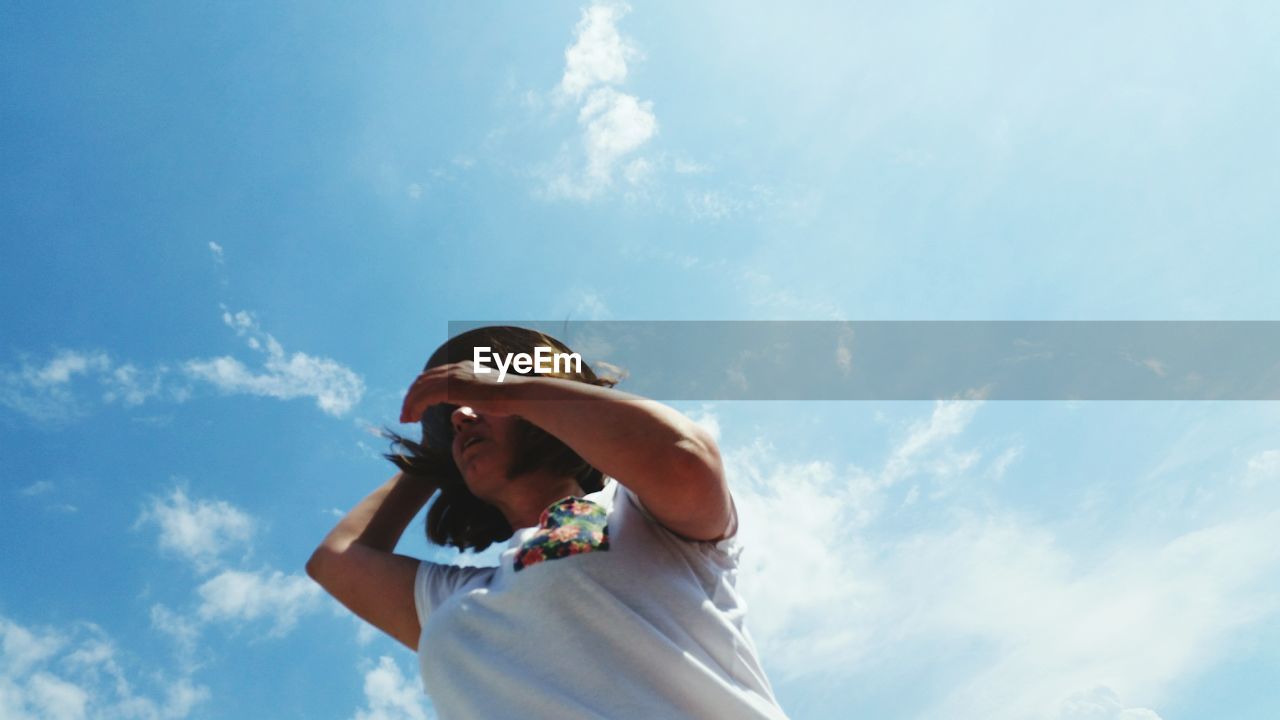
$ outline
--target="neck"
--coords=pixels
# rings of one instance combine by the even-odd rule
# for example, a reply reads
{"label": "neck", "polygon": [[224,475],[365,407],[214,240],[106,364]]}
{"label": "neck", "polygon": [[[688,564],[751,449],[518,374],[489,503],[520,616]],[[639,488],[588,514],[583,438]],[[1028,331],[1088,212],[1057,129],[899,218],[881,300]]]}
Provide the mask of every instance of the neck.
{"label": "neck", "polygon": [[541,514],[549,505],[567,497],[574,496],[580,497],[585,494],[578,482],[571,476],[561,476],[540,472],[536,472],[516,478],[505,487],[502,497],[493,499],[491,503],[501,511],[513,529],[518,529],[538,525]]}

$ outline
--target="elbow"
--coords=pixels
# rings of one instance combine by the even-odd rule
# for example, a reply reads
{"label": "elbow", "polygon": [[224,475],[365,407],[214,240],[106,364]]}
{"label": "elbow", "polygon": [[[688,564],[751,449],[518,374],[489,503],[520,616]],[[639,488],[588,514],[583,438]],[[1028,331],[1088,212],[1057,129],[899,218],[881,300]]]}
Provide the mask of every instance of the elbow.
{"label": "elbow", "polygon": [[305,567],[306,574],[313,580],[319,582],[322,569],[322,564],[321,553],[323,548],[317,548],[306,562]]}
{"label": "elbow", "polygon": [[306,563],[305,570],[308,576],[320,585],[324,586],[337,553],[331,548],[325,545],[320,545],[312,554]]}

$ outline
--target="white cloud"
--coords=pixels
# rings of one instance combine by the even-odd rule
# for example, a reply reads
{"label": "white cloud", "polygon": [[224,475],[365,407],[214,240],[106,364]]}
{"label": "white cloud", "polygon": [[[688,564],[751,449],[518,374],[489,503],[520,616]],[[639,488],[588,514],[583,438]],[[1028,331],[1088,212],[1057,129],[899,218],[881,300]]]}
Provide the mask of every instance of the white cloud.
{"label": "white cloud", "polygon": [[383,635],[380,630],[371,624],[354,614],[349,612],[346,608],[339,607],[338,611],[350,619],[355,626],[356,638],[356,642],[361,646],[367,646]]}
{"label": "white cloud", "polygon": [[184,368],[192,377],[209,383],[227,393],[241,393],[287,399],[302,397],[314,397],[321,410],[336,416],[344,414],[357,402],[363,390],[363,384],[357,376],[333,361],[313,358],[299,352],[286,361],[279,347],[274,346],[264,372],[257,373],[232,357],[188,361]]}
{"label": "white cloud", "polygon": [[828,294],[776,280],[768,273],[753,269],[747,268],[736,271],[736,280],[750,304],[776,317],[845,320],[850,314],[827,299]]}
{"label": "white cloud", "polygon": [[381,656],[376,666],[366,672],[364,682],[366,707],[357,710],[353,720],[424,720],[435,715],[427,709],[420,685],[416,680],[410,680],[391,657]]}
{"label": "white cloud", "polygon": [[[919,472],[922,457],[930,450],[946,439],[957,435],[968,425],[980,403],[976,402],[956,401],[936,403],[928,420],[913,423],[906,438],[894,448],[878,479],[880,485],[886,487],[893,485]],[[967,467],[973,460],[965,453],[958,458]],[[947,463],[934,466],[948,468]]]}
{"label": "white cloud", "polygon": [[53,720],[79,720],[86,717],[86,709],[89,699],[88,693],[78,686],[49,673],[39,672],[28,679],[26,690],[27,699],[31,706],[38,711],[39,716]]}
{"label": "white cloud", "polygon": [[[152,370],[143,370],[130,363],[125,363],[102,375],[100,381],[106,389],[102,399],[108,403],[119,400],[127,406],[140,405],[148,399],[162,395],[165,391],[164,380],[170,370],[163,364]],[[170,395],[177,399],[177,394]]]}
{"label": "white cloud", "polygon": [[3,653],[3,668],[6,675],[23,675],[31,668],[42,663],[55,654],[66,644],[66,639],[55,633],[34,632],[0,616],[0,649]]}
{"label": "white cloud", "polygon": [[[169,365],[161,363],[147,369],[128,362],[116,364],[106,352],[62,349],[42,364],[23,357],[18,368],[0,368],[0,405],[41,423],[66,424],[85,417],[94,407],[94,403],[74,391],[77,383],[94,382],[101,388],[101,400],[107,404],[119,402],[128,407],[138,406],[154,397],[181,403],[191,399],[190,383],[176,379]],[[274,337],[260,330],[252,315],[242,310],[233,315],[224,310],[223,319],[253,349],[267,355],[262,368],[251,368],[231,356],[208,359],[191,359],[179,364],[187,377],[212,384],[225,393],[244,393],[286,399],[311,396],[322,411],[335,416],[344,415],[361,400],[365,386],[359,375],[336,361],[299,352],[288,355]]]}
{"label": "white cloud", "polygon": [[559,88],[564,95],[578,100],[587,90],[598,85],[622,84],[627,78],[627,61],[638,56],[638,52],[618,33],[616,23],[631,10],[626,4],[603,3],[597,2],[584,9],[581,17],[575,28],[576,41],[565,51],[565,69]]}
{"label": "white cloud", "polygon": [[224,261],[224,250],[222,246],[215,242],[209,241],[208,246],[216,265],[221,265]]}
{"label": "white cloud", "polygon": [[997,480],[1003,477],[1003,476],[1010,466],[1020,458],[1022,451],[1021,446],[1016,446],[1007,448],[993,461],[987,471],[991,478]]}
{"label": "white cloud", "polygon": [[718,221],[736,213],[740,208],[740,204],[721,192],[712,190],[706,191],[688,191],[685,195],[686,205],[694,218],[700,220]]}
{"label": "white cloud", "polygon": [[173,611],[163,604],[152,605],[150,616],[152,628],[168,636],[174,641],[178,651],[178,657],[185,667],[193,668],[195,664],[196,645],[200,635],[200,624],[187,616]]}
{"label": "white cloud", "polygon": [[107,371],[111,365],[111,359],[101,351],[80,351],[61,349],[46,363],[33,365],[25,356],[17,370],[0,369],[0,404],[39,422],[56,423],[69,422],[84,416],[87,411],[73,394],[71,386],[77,377],[98,375]]}
{"label": "white cloud", "polygon": [[237,570],[225,570],[201,585],[197,591],[201,601],[197,613],[203,621],[232,621],[247,622],[268,619],[272,624],[271,634],[276,637],[287,633],[296,623],[299,617],[316,609],[321,598],[320,588],[308,578],[299,574],[285,574],[279,571],[248,572]]}
{"label": "white cloud", "polygon": [[209,692],[206,687],[194,684],[189,678],[181,678],[165,687],[165,699],[161,714],[161,718],[183,718],[190,714],[195,707],[208,700]]}
{"label": "white cloud", "polygon": [[[907,424],[878,469],[839,468],[828,462],[787,462],[765,441],[721,450],[739,508],[744,546],[740,585],[751,607],[748,622],[767,664],[780,680],[828,675],[856,685],[876,684],[883,668],[917,667],[928,662],[955,670],[921,715],[935,717],[1159,720],[1155,708],[1186,682],[1227,654],[1246,626],[1280,613],[1280,549],[1272,540],[1280,515],[1259,493],[1275,493],[1274,483],[1223,481],[1223,485],[1256,495],[1221,504],[1229,511],[1215,515],[1197,505],[1194,528],[1171,525],[1163,535],[1145,524],[1112,543],[1091,545],[1000,504],[981,491],[902,502],[922,483],[963,477],[967,482],[992,481],[1021,453],[1021,445],[1000,452],[985,466],[976,463],[977,451],[963,447],[965,432],[981,403],[937,403],[928,416]],[[1256,454],[1238,468],[1237,476],[1274,477],[1272,450]]]}
{"label": "white cloud", "polygon": [[939,702],[929,716],[975,716],[1017,718],[1047,716],[1066,699],[1098,686],[1114,688],[1126,697],[1159,699],[1181,679],[1204,668],[1222,653],[1232,630],[1275,611],[1275,600],[1257,584],[1275,572],[1280,556],[1264,539],[1280,517],[1274,513],[1215,524],[1150,546],[1105,549],[1100,560],[1086,563],[1046,529],[1005,516],[969,519],[948,530],[919,533],[891,548],[875,572],[894,598],[910,598],[903,609],[879,608],[878,621],[887,636],[925,638],[943,648],[977,642],[994,650],[970,677]]}
{"label": "white cloud", "polygon": [[251,313],[242,310],[232,314],[224,309],[222,319],[224,323],[236,331],[238,336],[243,336],[248,333],[252,333],[257,329],[257,325],[253,318]]}
{"label": "white cloud", "polygon": [[879,590],[863,570],[868,564],[867,551],[851,536],[849,517],[858,514],[857,479],[842,477],[831,464],[819,462],[788,464],[773,462],[771,446],[758,442],[745,448],[721,449],[727,475],[732,485],[740,519],[740,538],[744,545],[740,585],[750,605],[749,625],[758,642],[762,656],[787,679],[811,673],[817,667],[850,667],[869,649],[865,637],[869,632],[866,606],[874,601]]}
{"label": "white cloud", "polygon": [[[19,496],[30,498],[46,495],[54,491],[55,487],[54,483],[48,480],[39,480],[16,491]],[[73,513],[78,511],[77,506],[64,502],[52,502],[44,505],[44,510],[59,513]],[[55,494],[54,498],[62,497]]]}
{"label": "white cloud", "polygon": [[141,674],[155,688],[152,694],[138,694],[118,659],[115,644],[96,626],[79,622],[63,629],[29,628],[0,615],[0,650],[0,716],[8,720],[123,720],[127,718],[142,720],[176,720],[187,717],[196,706],[209,698],[208,688],[194,684],[187,675],[169,679],[163,671],[153,669]]}
{"label": "white cloud", "polygon": [[84,374],[92,370],[101,371],[110,366],[110,360],[105,354],[99,352],[88,354],[64,350],[42,368],[36,370],[29,378],[33,385],[42,386],[66,384],[73,375]]}
{"label": "white cloud", "polygon": [[587,157],[587,173],[592,183],[603,186],[610,182],[613,168],[618,159],[634,151],[650,139],[657,131],[657,122],[652,110],[652,102],[642,102],[632,95],[621,93],[611,88],[600,88],[591,93],[579,111],[579,122],[584,128],[584,140]]}
{"label": "white cloud", "polygon": [[576,296],[576,304],[572,311],[572,316],[585,320],[602,320],[611,317],[612,313],[601,294],[593,289],[578,289],[572,292]]}
{"label": "white cloud", "polygon": [[1269,484],[1274,485],[1280,480],[1280,450],[1265,450],[1254,456],[1248,461],[1245,474],[1241,481],[1243,485],[1250,488],[1261,485]]}
{"label": "white cloud", "polygon": [[1114,690],[1104,687],[1100,687],[1091,691],[1078,693],[1065,700],[1057,720],[1161,720],[1160,716],[1150,709],[1134,708],[1126,708]]}
{"label": "white cloud", "polygon": [[318,609],[321,598],[320,587],[301,574],[287,574],[269,568],[251,571],[229,567],[225,558],[232,550],[241,549],[250,555],[257,523],[252,517],[223,500],[190,499],[181,488],[175,488],[166,499],[154,499],[139,519],[138,524],[153,524],[159,528],[159,547],[178,553],[202,573],[214,573],[195,588],[195,601],[190,608],[176,610],[159,603],[152,606],[150,616],[152,628],[174,640],[179,663],[189,673],[199,666],[198,657],[201,632],[212,623],[224,623],[237,630],[247,625],[265,623],[268,637],[281,637],[291,631],[301,617]]}
{"label": "white cloud", "polygon": [[190,500],[182,488],[174,488],[167,498],[155,498],[140,517],[135,526],[152,522],[160,527],[160,547],[174,552],[193,563],[198,570],[206,572],[216,567],[224,554],[237,547],[247,547],[254,533],[254,522],[247,514],[224,501]]}
{"label": "white cloud", "polygon": [[715,441],[719,442],[721,437],[721,426],[717,415],[712,407],[705,405],[696,411],[686,413],[691,420],[710,434]]}
{"label": "white cloud", "polygon": [[[814,189],[792,184],[779,188],[760,183],[745,184],[737,182],[710,188],[687,181],[683,197],[685,206],[693,219],[712,223],[731,218],[747,218],[759,221],[785,219],[791,226],[802,227],[810,222],[821,199]],[[687,170],[690,166],[678,160],[670,167],[679,174],[681,166]],[[697,172],[706,172],[704,166],[692,166],[703,169]]]}
{"label": "white cloud", "polygon": [[[545,189],[550,196],[586,200],[594,198],[612,186],[616,168],[623,159],[634,154],[658,132],[658,123],[651,103],[615,89],[627,79],[627,61],[639,55],[618,31],[615,23],[631,9],[625,4],[597,3],[585,8],[575,29],[576,41],[565,51],[566,65],[557,91],[561,101],[569,100],[579,104],[577,119],[581,131],[582,165],[562,157],[562,163],[571,166],[556,174]],[[632,187],[644,184],[652,174],[653,164],[643,158],[633,158],[623,169],[623,176]]]}
{"label": "white cloud", "polygon": [[262,331],[249,313],[241,311],[234,314],[225,311],[222,320],[244,338],[251,348],[267,354],[262,371],[254,371],[238,360],[229,356],[210,359],[186,361],[184,368],[189,376],[209,383],[227,393],[242,393],[286,399],[312,396],[321,410],[331,415],[342,416],[359,402],[364,392],[364,384],[359,375],[334,360],[312,356],[299,352],[288,355],[274,337]]}
{"label": "white cloud", "polygon": [[654,172],[654,166],[650,161],[644,158],[637,158],[626,165],[623,172],[623,176],[630,185],[635,186],[643,186],[650,180]]}

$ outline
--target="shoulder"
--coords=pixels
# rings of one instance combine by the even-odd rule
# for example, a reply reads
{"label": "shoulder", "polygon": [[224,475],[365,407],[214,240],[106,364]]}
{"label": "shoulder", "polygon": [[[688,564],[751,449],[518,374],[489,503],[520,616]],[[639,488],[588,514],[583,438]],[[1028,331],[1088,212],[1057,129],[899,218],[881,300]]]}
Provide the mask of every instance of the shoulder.
{"label": "shoulder", "polygon": [[464,566],[421,560],[417,569],[414,585],[414,598],[420,622],[424,624],[431,611],[443,604],[449,597],[462,590],[486,584],[492,579],[496,568],[481,566]]}
{"label": "shoulder", "polygon": [[589,498],[598,497],[598,501],[607,508],[611,517],[633,520],[646,526],[656,535],[667,540],[669,544],[686,551],[719,556],[723,560],[736,560],[741,551],[738,535],[738,524],[735,510],[731,527],[722,536],[706,540],[691,538],[675,531],[659,520],[634,490],[611,478],[601,492]]}

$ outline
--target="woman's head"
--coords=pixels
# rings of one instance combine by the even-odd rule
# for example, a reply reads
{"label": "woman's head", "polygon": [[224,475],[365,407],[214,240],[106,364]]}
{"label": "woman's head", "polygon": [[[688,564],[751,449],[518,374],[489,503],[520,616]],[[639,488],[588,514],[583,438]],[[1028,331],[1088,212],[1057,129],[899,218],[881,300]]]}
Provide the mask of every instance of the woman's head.
{"label": "woman's head", "polygon": [[[438,484],[441,491],[427,513],[427,537],[433,542],[478,550],[510,537],[513,530],[501,512],[484,498],[500,491],[498,484],[535,473],[573,478],[586,493],[601,489],[603,476],[560,440],[517,416],[485,416],[469,408],[441,404],[427,409],[422,418],[423,440],[419,444],[386,429],[383,434],[408,452],[385,455],[405,473],[424,477]],[[473,359],[475,347],[488,347],[495,356],[522,353],[533,354],[538,347],[545,347],[558,354],[572,352],[565,344],[545,333],[513,326],[490,326],[464,332],[446,342],[432,354],[424,369]],[[608,387],[617,383],[615,379],[598,377],[586,363],[543,375]],[[460,431],[466,440],[470,434],[491,442],[491,447],[455,448],[454,437]]]}

